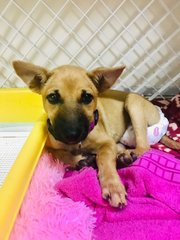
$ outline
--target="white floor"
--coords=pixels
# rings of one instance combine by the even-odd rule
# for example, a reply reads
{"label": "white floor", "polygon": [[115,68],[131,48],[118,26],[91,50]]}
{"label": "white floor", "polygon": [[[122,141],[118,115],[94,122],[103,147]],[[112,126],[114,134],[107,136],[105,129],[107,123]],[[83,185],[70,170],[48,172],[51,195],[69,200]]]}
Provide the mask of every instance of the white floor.
{"label": "white floor", "polygon": [[23,124],[0,124],[0,187],[1,187],[16,158],[27,138],[33,127],[33,124],[25,124],[21,123]]}

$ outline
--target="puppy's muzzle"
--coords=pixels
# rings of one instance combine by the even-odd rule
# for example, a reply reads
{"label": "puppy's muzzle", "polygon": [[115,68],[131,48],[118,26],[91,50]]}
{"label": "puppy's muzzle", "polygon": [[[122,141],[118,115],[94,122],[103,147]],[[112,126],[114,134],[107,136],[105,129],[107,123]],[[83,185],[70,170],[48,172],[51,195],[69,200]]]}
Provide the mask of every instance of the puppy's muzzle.
{"label": "puppy's muzzle", "polygon": [[50,119],[47,120],[48,129],[55,139],[62,142],[66,144],[76,144],[84,140],[87,136],[89,132],[89,122],[85,115],[83,114],[79,114],[81,115],[74,116],[70,118],[67,118],[63,116],[57,116],[52,125]]}

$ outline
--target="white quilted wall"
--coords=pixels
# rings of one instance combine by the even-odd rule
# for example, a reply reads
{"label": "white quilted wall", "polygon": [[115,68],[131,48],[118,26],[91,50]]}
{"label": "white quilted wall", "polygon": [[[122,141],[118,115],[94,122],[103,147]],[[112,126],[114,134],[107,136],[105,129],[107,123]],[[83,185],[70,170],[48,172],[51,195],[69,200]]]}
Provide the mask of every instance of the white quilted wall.
{"label": "white quilted wall", "polygon": [[24,87],[23,83],[15,75],[10,62],[16,59],[22,59],[51,68],[64,64],[74,64],[79,65],[88,69],[92,69],[98,66],[116,66],[124,63],[127,67],[122,77],[114,87],[116,89],[138,92],[147,96],[151,99],[161,96],[172,96],[180,92],[180,58],[179,54],[180,46],[180,1],[178,0],[111,0],[42,0],[0,0],[0,86],[4,88]]}

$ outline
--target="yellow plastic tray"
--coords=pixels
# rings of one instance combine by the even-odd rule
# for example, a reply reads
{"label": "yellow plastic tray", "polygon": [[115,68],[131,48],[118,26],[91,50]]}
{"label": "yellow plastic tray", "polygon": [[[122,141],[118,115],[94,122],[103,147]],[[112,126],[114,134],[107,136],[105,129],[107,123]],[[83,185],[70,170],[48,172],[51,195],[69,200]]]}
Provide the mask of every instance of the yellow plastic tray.
{"label": "yellow plastic tray", "polygon": [[24,197],[28,187],[34,171],[39,159],[41,153],[44,147],[45,142],[47,137],[46,126],[46,116],[43,109],[41,98],[38,94],[33,93],[26,89],[0,89],[0,123],[12,123],[21,122],[25,123],[29,122],[34,123],[34,127],[14,163],[4,182],[2,187],[0,189],[0,240],[4,240],[8,239]]}

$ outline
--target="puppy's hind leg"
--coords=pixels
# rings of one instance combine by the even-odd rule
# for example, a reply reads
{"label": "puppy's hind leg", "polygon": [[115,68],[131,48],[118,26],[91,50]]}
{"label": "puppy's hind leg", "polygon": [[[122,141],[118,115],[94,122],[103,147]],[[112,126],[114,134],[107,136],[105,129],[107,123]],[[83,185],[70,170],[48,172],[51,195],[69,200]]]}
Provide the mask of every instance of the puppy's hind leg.
{"label": "puppy's hind leg", "polygon": [[146,100],[142,97],[136,94],[132,93],[130,93],[127,97],[125,103],[125,108],[129,115],[131,120],[132,125],[134,130],[136,142],[136,146],[133,152],[138,156],[142,155],[145,152],[150,148],[150,146],[148,142],[147,133],[147,129],[148,125],[151,125],[159,121],[158,111],[156,110],[155,106]]}

